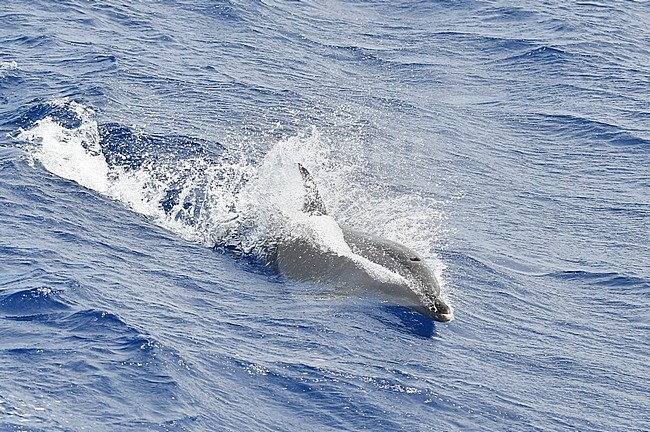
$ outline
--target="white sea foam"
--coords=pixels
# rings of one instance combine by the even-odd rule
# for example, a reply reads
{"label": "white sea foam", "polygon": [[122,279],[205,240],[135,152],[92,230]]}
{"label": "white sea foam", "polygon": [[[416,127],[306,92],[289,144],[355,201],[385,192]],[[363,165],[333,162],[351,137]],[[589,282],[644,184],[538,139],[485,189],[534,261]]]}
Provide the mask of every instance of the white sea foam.
{"label": "white sea foam", "polygon": [[7,72],[13,70],[18,69],[18,63],[14,61],[9,61],[11,62],[0,62],[0,79],[1,79],[7,76]]}
{"label": "white sea foam", "polygon": [[[47,170],[60,177],[72,180],[88,188],[106,194],[109,188],[109,168],[98,144],[98,131],[96,121],[91,119],[94,113],[78,104],[71,102],[70,107],[76,111],[83,120],[79,128],[69,129],[64,127],[48,117],[38,121],[31,129],[19,132],[18,139],[37,144],[32,149],[31,156],[40,162]],[[55,104],[62,104],[66,101],[56,101]]]}

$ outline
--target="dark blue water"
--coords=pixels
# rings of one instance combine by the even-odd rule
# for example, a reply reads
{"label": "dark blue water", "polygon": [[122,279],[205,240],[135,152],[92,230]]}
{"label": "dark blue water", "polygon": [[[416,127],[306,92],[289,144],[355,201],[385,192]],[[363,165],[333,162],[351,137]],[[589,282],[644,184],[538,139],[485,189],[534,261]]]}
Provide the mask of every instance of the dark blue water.
{"label": "dark blue water", "polygon": [[[650,4],[640,1],[611,2],[389,1],[318,2],[3,0],[0,17],[0,431],[241,430],[504,430],[521,431],[650,430]],[[311,169],[330,212],[340,223],[407,244],[421,253],[439,276],[457,317],[450,324],[435,323],[403,307],[368,294],[344,294],[326,287],[287,280],[259,260],[269,239],[298,223],[292,215],[303,199],[296,162]]]}

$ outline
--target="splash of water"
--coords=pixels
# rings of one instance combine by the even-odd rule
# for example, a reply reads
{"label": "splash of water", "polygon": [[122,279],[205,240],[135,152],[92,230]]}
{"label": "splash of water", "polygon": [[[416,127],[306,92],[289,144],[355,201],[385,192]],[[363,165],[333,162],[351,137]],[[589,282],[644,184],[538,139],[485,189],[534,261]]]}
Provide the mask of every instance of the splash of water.
{"label": "splash of water", "polygon": [[[35,122],[31,128],[17,132],[17,139],[27,144],[25,148],[32,164],[37,161],[48,171],[60,177],[68,179],[117,201],[186,239],[211,246],[217,243],[236,243],[247,252],[255,251],[270,238],[277,236],[283,220],[292,215],[301,207],[302,184],[296,168],[298,161],[315,165],[323,164],[328,150],[322,145],[324,141],[316,129],[280,142],[269,151],[260,164],[248,157],[244,149],[236,146],[229,148],[215,161],[201,154],[178,157],[155,157],[151,155],[137,155],[143,162],[136,167],[107,163],[111,158],[102,149],[99,128],[93,110],[79,103],[66,99],[50,101],[52,107],[65,110],[76,119],[75,126],[65,125],[54,116],[48,116]],[[171,205],[163,206],[171,191],[176,194]]]}
{"label": "splash of water", "polygon": [[18,69],[18,65],[16,61],[11,61],[9,62],[0,62],[0,79],[2,79],[7,76],[7,72],[11,71],[12,70]]}
{"label": "splash of water", "polygon": [[[340,169],[332,169],[340,155],[340,143],[335,143],[314,127],[287,139],[278,142],[260,159],[250,158],[244,143],[230,146],[216,159],[192,153],[179,157],[173,154],[163,157],[147,154],[136,155],[143,162],[134,167],[107,163],[110,159],[101,145],[100,131],[93,110],[73,101],[64,99],[51,102],[52,106],[65,109],[77,119],[75,126],[63,125],[51,116],[39,120],[29,129],[20,131],[16,137],[26,143],[27,154],[53,174],[71,180],[119,202],[185,239],[209,246],[226,245],[241,252],[264,256],[275,241],[286,236],[297,235],[308,238],[324,250],[353,258],[380,280],[395,281],[402,277],[353,253],[345,242],[340,226],[335,220],[346,220],[352,228],[375,227],[371,231],[414,247],[421,251],[430,252],[429,237],[422,234],[431,232],[423,228],[444,213],[432,211],[432,204],[414,196],[397,196],[388,201],[381,195],[373,196],[372,188],[353,187]],[[308,217],[301,211],[304,197],[303,181],[298,169],[298,163],[305,165],[318,178],[324,180],[322,186],[325,199],[331,198],[330,213],[334,216]],[[361,212],[347,204],[350,197],[358,202],[367,203],[370,210]],[[430,256],[439,279],[443,266],[434,256]],[[426,212],[412,210],[414,206],[426,208]],[[174,199],[169,201],[170,191],[175,193]]]}

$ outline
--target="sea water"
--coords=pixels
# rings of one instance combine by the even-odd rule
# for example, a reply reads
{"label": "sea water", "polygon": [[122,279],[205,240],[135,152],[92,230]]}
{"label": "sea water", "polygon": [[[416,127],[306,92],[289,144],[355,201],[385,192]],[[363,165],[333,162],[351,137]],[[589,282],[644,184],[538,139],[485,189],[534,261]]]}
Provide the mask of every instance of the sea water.
{"label": "sea water", "polygon": [[[357,1],[103,1],[3,0],[0,13],[0,431],[386,430],[639,431],[650,430],[650,241],[650,7],[647,2]],[[271,241],[301,228],[302,186],[297,163],[311,170],[330,215],[325,224],[314,228],[331,247],[345,252],[332,222],[403,243],[417,251],[434,270],[455,312],[455,321],[441,324],[369,293],[341,293],[330,287],[286,280],[263,257]]]}

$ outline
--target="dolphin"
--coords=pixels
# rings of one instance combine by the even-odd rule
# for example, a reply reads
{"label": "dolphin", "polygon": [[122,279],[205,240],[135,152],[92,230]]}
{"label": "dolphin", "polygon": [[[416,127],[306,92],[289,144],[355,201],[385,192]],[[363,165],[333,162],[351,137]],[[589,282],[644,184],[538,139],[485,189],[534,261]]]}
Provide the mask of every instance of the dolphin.
{"label": "dolphin", "polygon": [[277,242],[274,253],[274,261],[280,273],[291,279],[332,285],[340,287],[367,289],[436,321],[447,322],[453,320],[453,310],[440,296],[440,286],[434,274],[417,253],[402,244],[373,235],[341,227],[328,215],[313,178],[305,167],[298,163],[305,191],[304,202],[302,212],[307,216],[305,220],[325,229],[334,240],[334,246],[317,241],[313,236],[292,232]]}

